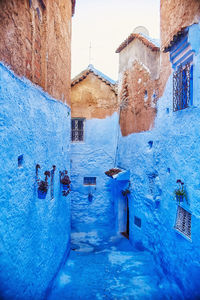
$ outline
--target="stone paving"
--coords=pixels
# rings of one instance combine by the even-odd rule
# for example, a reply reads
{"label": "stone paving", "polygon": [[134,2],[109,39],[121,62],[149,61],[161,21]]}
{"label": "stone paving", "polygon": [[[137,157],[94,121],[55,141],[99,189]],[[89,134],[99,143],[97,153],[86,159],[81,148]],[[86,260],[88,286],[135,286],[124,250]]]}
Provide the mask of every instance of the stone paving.
{"label": "stone paving", "polygon": [[65,265],[60,272],[53,286],[52,291],[48,299],[51,300],[65,299],[76,300],[81,299],[85,300],[106,299],[132,299],[136,300],[151,299],[183,299],[180,293],[177,294],[177,287],[167,281],[163,276],[159,275],[156,269],[156,265],[151,254],[147,251],[139,251],[131,246],[128,240],[122,236],[110,237],[108,241],[103,241],[98,238],[95,232],[89,233],[77,233],[72,236],[72,249]]}

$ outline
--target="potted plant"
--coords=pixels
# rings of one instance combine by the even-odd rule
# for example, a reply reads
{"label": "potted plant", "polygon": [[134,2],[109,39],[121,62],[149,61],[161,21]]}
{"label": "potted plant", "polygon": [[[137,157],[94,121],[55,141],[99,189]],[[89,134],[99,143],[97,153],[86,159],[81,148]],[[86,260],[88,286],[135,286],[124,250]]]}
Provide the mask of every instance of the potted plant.
{"label": "potted plant", "polygon": [[128,196],[126,195],[130,194],[130,190],[128,189],[124,190],[121,191],[123,196]]}
{"label": "potted plant", "polygon": [[179,203],[184,201],[184,197],[185,198],[187,202],[187,196],[186,192],[184,188],[184,182],[183,182],[179,179],[175,182],[178,184],[178,188],[174,191],[176,199],[177,202]]}
{"label": "potted plant", "polygon": [[41,199],[45,199],[47,194],[48,188],[48,183],[42,180],[40,180],[38,186],[38,198]]}
{"label": "potted plant", "polygon": [[66,174],[69,173],[65,170],[64,172],[61,172],[61,177],[60,181],[62,185],[63,189],[63,190],[67,191],[70,190],[70,184],[71,182],[69,176]]}
{"label": "potted plant", "polygon": [[41,180],[38,181],[38,198],[41,199],[45,199],[47,194],[48,188],[48,177],[50,177],[50,173],[49,171],[45,171],[44,176],[45,174],[45,181]]}

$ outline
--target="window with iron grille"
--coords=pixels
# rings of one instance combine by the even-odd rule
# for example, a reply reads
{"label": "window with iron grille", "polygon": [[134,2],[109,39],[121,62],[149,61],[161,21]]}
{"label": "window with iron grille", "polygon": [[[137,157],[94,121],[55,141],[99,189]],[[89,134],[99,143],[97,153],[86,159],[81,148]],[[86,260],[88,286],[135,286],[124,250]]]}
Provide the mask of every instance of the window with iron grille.
{"label": "window with iron grille", "polygon": [[191,238],[191,213],[190,213],[186,210],[180,206],[178,206],[176,220],[175,229],[177,230],[186,236],[186,237]]}
{"label": "window with iron grille", "polygon": [[84,140],[84,119],[78,119],[80,118],[75,119],[75,118],[71,120],[71,141],[74,142],[79,142]]}
{"label": "window with iron grille", "polygon": [[176,72],[174,72],[173,77],[173,111],[181,110],[186,108],[191,105],[192,105],[192,101],[193,95],[192,96],[193,84],[193,66],[191,62],[186,63],[188,64],[183,65],[179,65]]}
{"label": "window with iron grille", "polygon": [[83,185],[96,185],[96,177],[84,177],[83,183],[85,184]]}

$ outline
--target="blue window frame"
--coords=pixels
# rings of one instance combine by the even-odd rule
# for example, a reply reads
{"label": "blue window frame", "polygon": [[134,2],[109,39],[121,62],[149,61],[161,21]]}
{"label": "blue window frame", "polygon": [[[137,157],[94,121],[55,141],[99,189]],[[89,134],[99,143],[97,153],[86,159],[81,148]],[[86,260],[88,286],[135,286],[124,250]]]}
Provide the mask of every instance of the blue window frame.
{"label": "blue window frame", "polygon": [[192,105],[193,103],[193,66],[192,62],[188,62],[184,65],[180,64],[177,68],[177,71],[174,72],[173,77],[173,110],[175,111],[184,109]]}
{"label": "blue window frame", "polygon": [[83,185],[96,185],[96,177],[84,177],[83,183],[85,184]]}
{"label": "blue window frame", "polygon": [[184,209],[183,207],[179,206],[178,205],[177,212],[176,220],[174,228],[180,233],[184,235],[190,239],[191,239],[191,217],[192,217],[191,213]]}

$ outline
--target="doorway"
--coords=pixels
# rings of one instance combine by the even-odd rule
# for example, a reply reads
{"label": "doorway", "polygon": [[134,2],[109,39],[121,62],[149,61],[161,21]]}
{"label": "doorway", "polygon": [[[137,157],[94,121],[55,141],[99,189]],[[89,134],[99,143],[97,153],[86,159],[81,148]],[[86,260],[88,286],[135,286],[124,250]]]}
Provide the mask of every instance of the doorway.
{"label": "doorway", "polygon": [[128,195],[125,195],[124,198],[125,202],[125,206],[124,208],[125,212],[124,216],[125,214],[124,222],[125,220],[124,229],[126,229],[122,232],[120,233],[124,236],[128,239],[129,239],[129,202]]}

